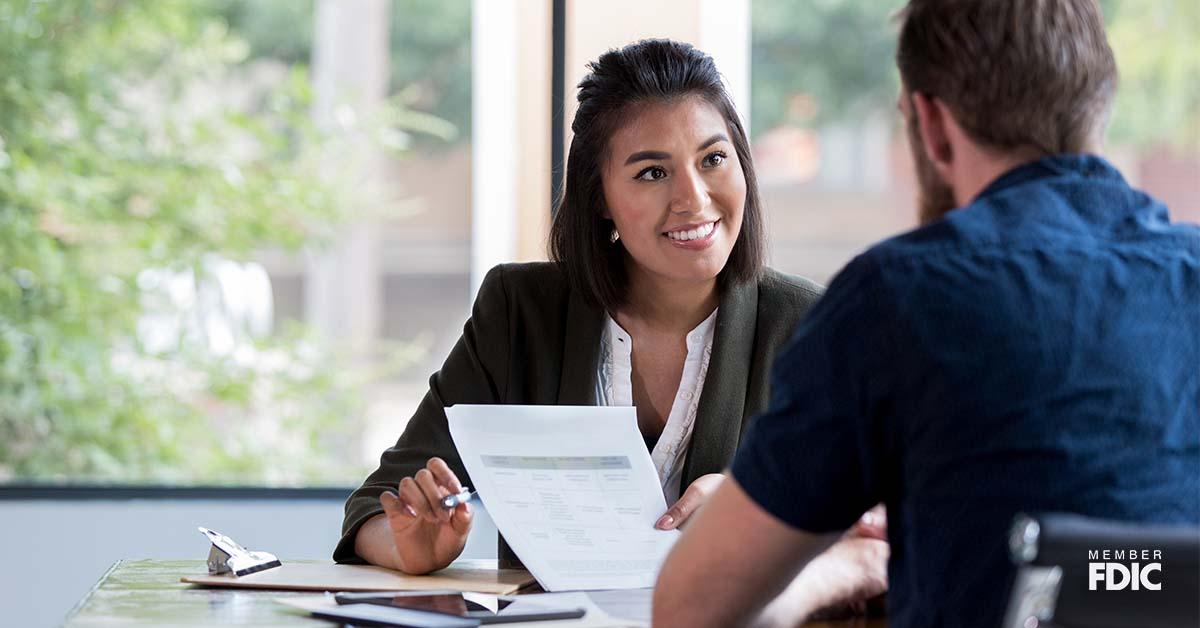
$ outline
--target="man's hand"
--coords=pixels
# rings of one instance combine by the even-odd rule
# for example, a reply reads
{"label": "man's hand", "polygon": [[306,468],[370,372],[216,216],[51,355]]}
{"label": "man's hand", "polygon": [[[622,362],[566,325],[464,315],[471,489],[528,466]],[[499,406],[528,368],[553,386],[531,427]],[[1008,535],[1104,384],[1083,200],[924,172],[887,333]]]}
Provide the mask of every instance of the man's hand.
{"label": "man's hand", "polygon": [[841,535],[809,533],[792,528],[765,511],[745,493],[733,478],[727,478],[690,523],[687,530],[674,546],[660,571],[654,592],[652,624],[657,627],[719,628],[748,625],[755,622],[762,609],[794,580],[800,567],[837,541]]}
{"label": "man's hand", "polygon": [[655,525],[656,529],[665,530],[675,529],[684,525],[689,518],[714,494],[726,477],[720,473],[714,473],[701,476],[694,481],[681,496],[677,502],[668,509],[666,513],[659,518]]}
{"label": "man's hand", "polygon": [[461,554],[473,521],[473,515],[469,505],[464,503],[451,510],[444,509],[441,503],[442,498],[462,491],[462,484],[444,461],[436,457],[430,459],[426,467],[411,477],[402,478],[398,486],[398,494],[386,491],[380,499],[395,548],[396,568],[410,574],[424,574],[446,567]]}
{"label": "man's hand", "polygon": [[848,531],[847,536],[869,538],[887,541],[887,519],[886,510],[884,504],[878,504],[861,516],[858,522]]}
{"label": "man's hand", "polygon": [[887,566],[890,550],[887,541],[847,535],[807,565],[780,599],[786,598],[794,591],[798,599],[798,607],[793,616],[801,616],[809,619],[830,619],[865,614],[868,600],[886,593],[888,586]]}

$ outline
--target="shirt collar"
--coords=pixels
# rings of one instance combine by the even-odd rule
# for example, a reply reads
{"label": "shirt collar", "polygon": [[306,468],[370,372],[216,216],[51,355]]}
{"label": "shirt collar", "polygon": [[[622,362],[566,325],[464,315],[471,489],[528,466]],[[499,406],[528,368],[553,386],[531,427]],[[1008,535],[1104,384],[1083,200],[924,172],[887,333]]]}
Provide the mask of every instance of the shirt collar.
{"label": "shirt collar", "polygon": [[[612,316],[605,313],[606,322],[604,333],[605,337],[602,341],[612,348],[614,358],[623,358],[628,361],[631,351],[631,340],[629,335],[615,320]],[[710,345],[715,334],[715,325],[718,312],[720,308],[718,307],[703,321],[690,331],[686,336],[686,344],[689,358],[696,354],[696,351]]]}
{"label": "shirt collar", "polygon": [[710,343],[714,334],[715,322],[719,308],[716,308],[708,317],[687,334],[686,339],[686,343],[689,349],[689,355],[693,349],[700,348]]}
{"label": "shirt collar", "polygon": [[1007,189],[1039,179],[1060,176],[1072,176],[1124,182],[1122,175],[1104,159],[1096,155],[1084,154],[1064,154],[1046,157],[1020,165],[1006,172],[983,189],[972,202],[975,202]]}

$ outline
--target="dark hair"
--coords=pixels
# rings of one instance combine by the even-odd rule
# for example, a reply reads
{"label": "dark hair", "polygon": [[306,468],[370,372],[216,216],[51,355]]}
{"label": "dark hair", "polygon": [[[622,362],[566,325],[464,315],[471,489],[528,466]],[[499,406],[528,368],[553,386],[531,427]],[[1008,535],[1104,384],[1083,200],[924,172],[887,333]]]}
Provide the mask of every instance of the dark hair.
{"label": "dark hair", "polygon": [[714,106],[725,120],[746,181],[747,192],[740,233],[718,278],[719,290],[732,282],[756,279],[762,270],[765,251],[765,228],[748,139],[732,101],[711,57],[690,45],[667,40],[641,40],[618,50],[609,50],[588,66],[591,72],[579,83],[578,106],[571,128],[574,134],[569,150],[563,194],[557,203],[549,237],[551,258],[561,265],[571,286],[592,303],[614,311],[627,298],[627,278],[624,263],[624,246],[620,241],[610,242],[613,222],[603,217],[605,206],[601,172],[609,153],[609,140],[628,119],[637,105],[697,96]]}
{"label": "dark hair", "polygon": [[1000,149],[1035,148],[1046,154],[1086,152],[1105,128],[1117,80],[1117,68],[1106,37],[1101,12],[1095,0],[911,0],[898,16],[901,24],[897,53],[899,71],[906,90],[937,97],[949,106],[959,124],[977,142]]}

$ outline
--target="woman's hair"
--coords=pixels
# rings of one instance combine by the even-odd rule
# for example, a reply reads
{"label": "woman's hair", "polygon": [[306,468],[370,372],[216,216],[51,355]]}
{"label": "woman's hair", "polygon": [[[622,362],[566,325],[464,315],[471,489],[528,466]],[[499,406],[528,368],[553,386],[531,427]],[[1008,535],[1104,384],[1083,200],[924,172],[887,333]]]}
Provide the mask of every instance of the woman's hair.
{"label": "woman's hair", "polygon": [[748,139],[735,108],[712,58],[688,44],[665,40],[642,40],[619,49],[608,51],[588,66],[591,72],[579,83],[578,106],[572,125],[573,136],[567,161],[564,191],[556,206],[550,233],[550,257],[561,265],[571,286],[592,303],[611,311],[624,304],[628,293],[623,243],[610,241],[614,222],[603,217],[605,204],[601,173],[610,151],[609,141],[641,104],[671,102],[695,95],[715,107],[725,120],[745,178],[747,191],[740,233],[718,278],[719,289],[731,283],[757,279],[762,269],[766,246],[764,221]]}

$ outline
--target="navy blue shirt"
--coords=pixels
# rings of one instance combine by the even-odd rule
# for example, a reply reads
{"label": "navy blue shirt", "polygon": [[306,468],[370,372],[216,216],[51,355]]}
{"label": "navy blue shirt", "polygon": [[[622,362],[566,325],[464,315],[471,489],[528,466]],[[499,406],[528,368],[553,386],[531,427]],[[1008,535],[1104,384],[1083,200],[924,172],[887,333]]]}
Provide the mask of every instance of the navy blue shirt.
{"label": "navy blue shirt", "polygon": [[1008,527],[1018,511],[1055,511],[1142,522],[1200,524],[1200,227],[1170,223],[1165,206],[1129,186],[1112,166],[1094,156],[1056,156],[1018,167],[992,183],[975,201],[937,222],[882,243],[856,258],[838,275],[773,366],[771,408],[754,421],[733,463],[732,474],[753,500],[782,521],[809,532],[843,531],[876,502],[886,502],[891,545],[889,615],[890,626],[997,626],[1002,618],[1012,572],[1006,544]]}

